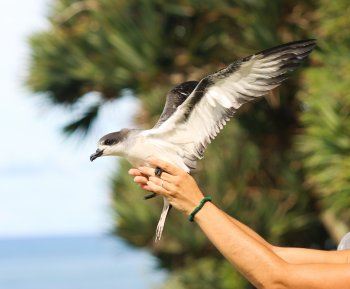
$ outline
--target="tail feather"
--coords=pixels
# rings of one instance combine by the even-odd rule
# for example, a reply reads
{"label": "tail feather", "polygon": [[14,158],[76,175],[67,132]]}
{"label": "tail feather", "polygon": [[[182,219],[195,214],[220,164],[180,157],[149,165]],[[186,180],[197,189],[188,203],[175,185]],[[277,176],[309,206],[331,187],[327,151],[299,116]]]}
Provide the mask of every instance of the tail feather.
{"label": "tail feather", "polygon": [[170,210],[172,206],[170,204],[167,199],[164,198],[164,203],[162,212],[157,226],[156,233],[155,241],[156,243],[160,241],[165,223],[166,218],[168,213]]}

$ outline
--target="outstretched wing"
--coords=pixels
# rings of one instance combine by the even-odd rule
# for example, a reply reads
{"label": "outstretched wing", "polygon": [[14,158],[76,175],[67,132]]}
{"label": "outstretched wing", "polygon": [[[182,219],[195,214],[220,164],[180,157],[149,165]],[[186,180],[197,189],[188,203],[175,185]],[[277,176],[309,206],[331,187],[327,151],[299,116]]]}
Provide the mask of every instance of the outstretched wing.
{"label": "outstretched wing", "polygon": [[197,160],[202,158],[204,151],[207,146],[216,136],[226,123],[244,103],[257,99],[265,95],[271,90],[280,85],[287,77],[287,73],[297,68],[301,62],[312,50],[316,44],[316,40],[304,40],[286,44],[273,48],[269,49],[234,62],[224,69],[202,79],[190,95],[177,109],[169,118],[156,128],[148,132],[155,137],[160,138],[177,145],[182,148],[181,152],[186,164],[189,168],[193,168]]}
{"label": "outstretched wing", "polygon": [[176,111],[177,107],[181,105],[187,98],[195,88],[197,86],[198,82],[199,81],[188,81],[179,85],[174,88],[167,94],[166,101],[164,108],[160,117],[158,121],[155,125],[154,128],[158,127],[165,121]]}

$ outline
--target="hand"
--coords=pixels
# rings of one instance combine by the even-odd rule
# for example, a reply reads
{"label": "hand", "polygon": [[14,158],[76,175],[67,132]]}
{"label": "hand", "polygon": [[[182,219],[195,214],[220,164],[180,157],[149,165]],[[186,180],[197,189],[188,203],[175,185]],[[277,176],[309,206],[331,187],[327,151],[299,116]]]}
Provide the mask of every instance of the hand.
{"label": "hand", "polygon": [[160,177],[155,176],[155,169],[150,167],[140,167],[137,169],[130,169],[128,173],[134,177],[134,181],[141,186],[145,190],[154,192],[167,198],[171,205],[177,209],[188,215],[195,209],[203,198],[203,194],[198,187],[194,179],[186,172],[164,161],[152,159],[148,161],[151,166],[163,169],[163,171]]}

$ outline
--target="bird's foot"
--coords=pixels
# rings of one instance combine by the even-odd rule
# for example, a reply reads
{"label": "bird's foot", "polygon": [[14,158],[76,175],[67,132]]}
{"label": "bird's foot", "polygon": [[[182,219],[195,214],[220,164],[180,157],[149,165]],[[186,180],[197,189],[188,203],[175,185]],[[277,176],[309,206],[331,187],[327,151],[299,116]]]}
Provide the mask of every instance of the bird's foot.
{"label": "bird's foot", "polygon": [[144,196],[144,200],[147,200],[155,197],[156,195],[156,193],[152,193]]}
{"label": "bird's foot", "polygon": [[[160,177],[163,171],[161,168],[157,167],[155,169],[155,175],[159,177]],[[157,195],[154,193],[152,193],[144,196],[144,200],[147,200],[155,197]]]}
{"label": "bird's foot", "polygon": [[164,170],[158,167],[156,167],[155,170],[155,175],[159,177],[160,177],[163,171]]}

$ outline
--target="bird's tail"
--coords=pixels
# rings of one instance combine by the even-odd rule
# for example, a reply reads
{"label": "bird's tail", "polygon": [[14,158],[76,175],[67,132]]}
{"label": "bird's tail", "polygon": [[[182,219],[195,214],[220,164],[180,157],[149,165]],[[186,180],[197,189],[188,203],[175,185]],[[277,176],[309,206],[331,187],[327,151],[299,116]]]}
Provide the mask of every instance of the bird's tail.
{"label": "bird's tail", "polygon": [[172,206],[171,205],[168,201],[168,200],[164,198],[164,203],[162,212],[157,226],[156,233],[155,241],[156,243],[160,241],[162,234],[165,222],[167,215],[170,210]]}

